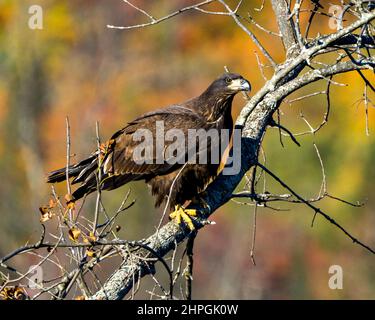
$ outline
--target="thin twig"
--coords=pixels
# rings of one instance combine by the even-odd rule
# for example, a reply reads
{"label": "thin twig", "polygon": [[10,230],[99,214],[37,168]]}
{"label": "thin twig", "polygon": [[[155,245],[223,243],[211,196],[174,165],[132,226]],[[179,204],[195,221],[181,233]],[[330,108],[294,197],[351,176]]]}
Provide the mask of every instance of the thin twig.
{"label": "thin twig", "polygon": [[254,207],[253,216],[253,221],[252,238],[250,254],[250,257],[252,262],[254,266],[256,266],[255,255],[255,245],[256,239],[257,221],[257,215],[258,203],[256,202]]}
{"label": "thin twig", "polygon": [[262,165],[263,164],[258,163],[257,165],[259,166],[272,177],[297,198],[309,207],[314,210],[314,213],[319,214],[325,218],[328,221],[339,229],[348,237],[355,243],[359,245],[367,250],[373,254],[375,254],[375,250],[370,247],[357,239],[353,236],[344,228],[339,224],[332,218],[327,214],[320,209],[316,207],[309,202],[304,199],[295,192],[279,178],[267,168]]}
{"label": "thin twig", "polygon": [[[140,28],[151,26],[162,22],[172,18],[184,12],[191,10],[195,10],[195,9],[205,5],[213,2],[217,0],[206,0],[197,4],[185,7],[178,10],[163,17],[158,19],[152,18],[150,22],[135,25],[127,26],[123,26],[107,25],[107,28],[123,30],[126,30]],[[141,9],[137,9],[138,12]]]}

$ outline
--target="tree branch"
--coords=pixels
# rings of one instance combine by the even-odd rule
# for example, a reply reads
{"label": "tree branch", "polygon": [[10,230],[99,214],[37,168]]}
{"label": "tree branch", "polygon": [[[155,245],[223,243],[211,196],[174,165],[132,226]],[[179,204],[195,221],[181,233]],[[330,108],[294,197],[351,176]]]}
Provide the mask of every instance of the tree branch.
{"label": "tree branch", "polygon": [[[253,110],[249,115],[242,131],[241,148],[241,168],[239,173],[235,175],[225,175],[221,174],[210,184],[202,195],[202,202],[206,205],[193,205],[189,208],[197,209],[200,213],[200,217],[194,220],[195,224],[197,230],[209,224],[207,220],[210,215],[217,209],[231,199],[233,192],[242,179],[245,174],[250,168],[258,163],[258,150],[268,123],[280,102],[284,97],[298,89],[310,83],[334,74],[355,70],[358,66],[349,61],[337,64],[318,71],[314,70],[307,73],[300,77],[285,84],[273,92],[268,94]],[[153,269],[150,264],[146,267],[142,258],[131,261],[125,261],[118,270],[114,273],[97,293],[91,299],[122,299],[131,289],[134,282],[133,277],[142,277],[150,273]],[[160,230],[143,242],[146,244],[161,256],[165,255],[175,247],[175,243],[179,244],[189,236],[190,230],[180,228],[172,221],[163,226]],[[245,106],[246,109],[251,102]]]}

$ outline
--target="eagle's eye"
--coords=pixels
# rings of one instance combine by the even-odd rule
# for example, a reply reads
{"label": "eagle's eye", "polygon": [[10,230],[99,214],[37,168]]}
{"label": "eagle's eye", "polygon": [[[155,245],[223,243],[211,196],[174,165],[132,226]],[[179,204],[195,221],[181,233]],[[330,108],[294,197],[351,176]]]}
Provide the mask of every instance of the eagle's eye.
{"label": "eagle's eye", "polygon": [[225,79],[225,80],[227,84],[230,84],[232,81],[232,79],[228,77]]}

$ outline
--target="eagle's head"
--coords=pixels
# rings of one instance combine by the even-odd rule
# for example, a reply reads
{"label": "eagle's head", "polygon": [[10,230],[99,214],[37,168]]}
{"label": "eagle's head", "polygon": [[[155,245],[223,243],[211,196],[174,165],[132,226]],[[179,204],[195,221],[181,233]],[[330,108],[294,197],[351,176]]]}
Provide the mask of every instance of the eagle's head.
{"label": "eagle's head", "polygon": [[225,115],[230,115],[231,108],[233,99],[236,94],[241,91],[251,91],[251,84],[239,74],[233,73],[225,73],[212,82],[208,88],[198,97],[191,100],[191,108],[204,115],[210,121],[215,121]]}
{"label": "eagle's head", "polygon": [[239,74],[233,73],[224,73],[211,84],[208,91],[219,93],[223,93],[221,94],[226,95],[232,96],[241,91],[250,91],[251,87],[250,83]]}

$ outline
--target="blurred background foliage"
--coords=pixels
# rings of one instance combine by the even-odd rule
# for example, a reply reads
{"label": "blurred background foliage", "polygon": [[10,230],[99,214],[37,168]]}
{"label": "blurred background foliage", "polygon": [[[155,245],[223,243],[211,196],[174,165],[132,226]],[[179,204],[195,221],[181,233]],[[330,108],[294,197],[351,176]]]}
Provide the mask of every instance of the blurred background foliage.
{"label": "blurred background foliage", "polygon": [[[0,0],[0,257],[29,241],[37,241],[40,230],[38,207],[50,199],[50,188],[45,183],[45,173],[65,165],[65,116],[70,118],[73,161],[88,155],[95,147],[95,122],[99,120],[102,139],[106,139],[130,120],[141,113],[198,95],[227,66],[232,71],[238,72],[251,81],[254,93],[265,83],[257,65],[254,45],[229,17],[208,15],[197,12],[189,12],[153,27],[126,31],[107,29],[106,24],[128,25],[144,22],[144,18],[120,0],[80,0],[68,1],[46,0],[18,1]],[[334,227],[318,216],[311,229],[312,212],[301,205],[275,205],[288,211],[277,211],[259,208],[256,241],[256,266],[252,265],[250,254],[253,207],[232,202],[222,207],[213,217],[217,224],[200,232],[195,246],[194,298],[250,299],[299,298],[325,299],[342,298],[366,299],[375,297],[375,258],[358,246],[354,245]],[[337,82],[349,84],[345,87],[332,85],[332,103],[329,123],[314,136],[306,135],[298,138],[302,146],[298,148],[286,137],[282,148],[277,129],[268,129],[263,146],[267,159],[267,166],[305,197],[314,197],[319,191],[322,177],[320,164],[312,142],[318,145],[325,167],[329,193],[350,201],[364,201],[366,206],[355,208],[327,199],[318,204],[364,242],[375,247],[375,201],[373,196],[375,185],[375,111],[369,106],[370,135],[366,136],[363,97],[364,84],[355,72],[334,78]],[[114,211],[129,188],[137,202],[120,220],[122,228],[118,235],[125,239],[140,239],[153,232],[162,212],[153,208],[153,200],[144,183],[134,183],[103,195],[108,212]],[[326,96],[318,95],[290,105],[286,102],[281,109],[281,122],[294,132],[307,131],[308,127],[300,117],[301,112],[315,128],[322,120],[326,106]],[[268,0],[262,12],[253,10],[261,5],[261,0],[244,2],[241,13],[250,12],[257,22],[271,30],[278,30]],[[158,17],[195,2],[186,0],[170,1],[136,0],[137,4]],[[276,38],[250,26],[263,41],[276,60],[281,62],[284,58],[281,42]],[[328,286],[328,267],[335,264],[342,265],[344,272],[344,290],[330,290]],[[33,4],[42,5],[44,12],[44,30],[28,29],[28,7]],[[331,32],[326,18],[319,16],[310,34]],[[320,82],[303,89],[288,99],[325,89],[326,83]],[[281,187],[267,177],[267,191],[286,193]],[[16,263],[27,268],[36,257],[26,255],[17,259]],[[244,102],[240,95],[235,101],[233,116],[237,116]],[[90,197],[84,213],[92,217],[94,197]],[[58,194],[65,196],[65,184],[57,185]],[[374,74],[367,75],[374,84]],[[139,297],[149,297],[144,291]]]}

